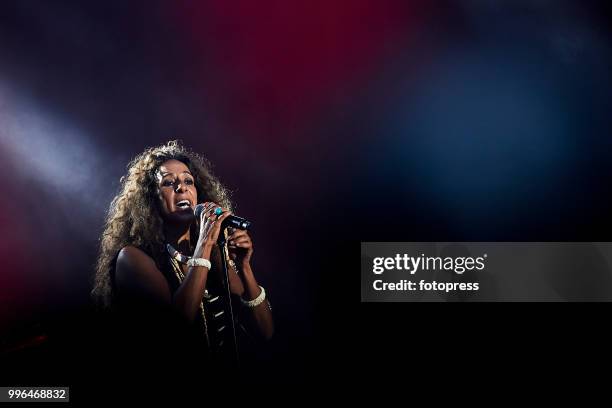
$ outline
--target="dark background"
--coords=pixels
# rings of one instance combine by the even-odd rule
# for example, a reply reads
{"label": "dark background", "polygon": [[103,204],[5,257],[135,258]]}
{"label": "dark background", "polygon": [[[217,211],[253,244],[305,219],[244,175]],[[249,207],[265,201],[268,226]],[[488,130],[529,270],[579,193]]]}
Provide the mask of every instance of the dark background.
{"label": "dark background", "polygon": [[611,60],[610,3],[605,1],[412,1],[198,2],[137,2],[25,1],[3,2],[0,7],[0,97],[1,223],[0,330],[5,357],[29,362],[18,366],[21,384],[56,376],[71,385],[86,381],[70,367],[60,374],[38,362],[89,357],[92,366],[99,364],[84,325],[92,321],[88,294],[104,215],[128,161],[148,146],[179,139],[211,160],[219,177],[232,190],[237,214],[253,220],[254,270],[273,301],[277,327],[271,371],[278,382],[323,382],[322,378],[368,377],[388,364],[379,354],[407,344],[454,350],[468,333],[521,343],[522,333],[583,333],[596,312],[526,310],[498,305],[364,305],[359,302],[359,241],[608,241],[612,220],[609,213]]}

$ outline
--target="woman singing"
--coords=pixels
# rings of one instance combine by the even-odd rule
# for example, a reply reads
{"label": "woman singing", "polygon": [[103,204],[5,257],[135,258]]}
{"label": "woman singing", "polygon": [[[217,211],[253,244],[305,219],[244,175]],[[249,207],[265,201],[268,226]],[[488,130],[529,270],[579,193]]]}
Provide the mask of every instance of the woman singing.
{"label": "woman singing", "polygon": [[[111,203],[101,240],[101,246],[96,268],[94,295],[103,305],[126,317],[122,329],[136,337],[121,337],[129,346],[165,357],[164,348],[172,348],[181,355],[188,353],[203,357],[203,364],[218,365],[231,360],[246,343],[258,345],[271,338],[274,329],[270,306],[264,288],[258,284],[251,266],[253,244],[247,230],[222,228],[223,221],[232,214],[230,201],[226,190],[212,173],[206,160],[173,140],[165,145],[147,149],[129,164],[127,175],[121,178],[121,190]],[[194,208],[201,203],[205,206],[199,220],[194,217]],[[226,237],[225,244],[219,241],[219,236]]]}

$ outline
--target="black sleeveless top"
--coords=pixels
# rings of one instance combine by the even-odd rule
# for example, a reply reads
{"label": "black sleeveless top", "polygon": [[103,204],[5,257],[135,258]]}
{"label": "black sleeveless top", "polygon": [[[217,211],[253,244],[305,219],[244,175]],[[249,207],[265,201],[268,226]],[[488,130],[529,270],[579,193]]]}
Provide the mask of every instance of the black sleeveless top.
{"label": "black sleeveless top", "polygon": [[[228,368],[234,367],[241,351],[251,348],[254,339],[248,332],[241,320],[240,312],[243,307],[237,295],[228,295],[224,272],[221,267],[220,251],[217,247],[211,256],[211,263],[201,307],[193,323],[188,322],[169,307],[145,305],[134,299],[126,299],[116,292],[114,269],[111,274],[113,290],[117,295],[114,299],[114,310],[119,313],[127,328],[126,332],[130,332],[135,339],[146,338],[149,344],[157,344],[161,347],[171,347],[182,354],[187,353],[207,364],[214,362],[214,366]],[[155,263],[166,279],[173,295],[181,284],[181,276],[177,272],[170,256],[166,253],[160,257],[164,261]],[[153,259],[157,259],[150,252],[143,248],[138,247]],[[228,266],[228,273],[236,273],[232,268]],[[234,323],[232,328],[232,314]],[[136,340],[136,346],[140,343]]]}

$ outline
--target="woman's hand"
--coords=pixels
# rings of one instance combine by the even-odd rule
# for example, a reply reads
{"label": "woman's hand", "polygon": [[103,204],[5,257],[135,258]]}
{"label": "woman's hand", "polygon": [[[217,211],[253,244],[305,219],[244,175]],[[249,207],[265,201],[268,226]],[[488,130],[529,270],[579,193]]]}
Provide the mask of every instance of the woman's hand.
{"label": "woman's hand", "polygon": [[227,229],[230,233],[227,240],[228,242],[228,252],[232,260],[237,264],[243,267],[250,265],[250,260],[253,253],[253,244],[251,239],[246,230],[241,230],[233,228]]}
{"label": "woman's hand", "polygon": [[[242,286],[240,296],[245,300],[252,300],[263,294],[251,268],[250,263],[253,251],[253,243],[247,231],[230,228],[228,228],[229,235],[227,239],[229,257],[240,266],[240,273],[236,274],[230,274],[230,286],[232,280],[237,280],[241,281],[241,285],[235,286]],[[248,326],[252,328],[265,339],[268,340],[272,337],[274,330],[274,324],[270,309],[269,302],[265,301],[254,307],[244,307]]]}
{"label": "woman's hand", "polygon": [[[209,259],[212,249],[217,242],[220,233],[222,221],[233,213],[212,202],[205,203],[204,211],[202,211],[200,222],[200,228],[199,237],[194,256]],[[219,207],[223,212],[221,215],[217,216],[214,211]]]}

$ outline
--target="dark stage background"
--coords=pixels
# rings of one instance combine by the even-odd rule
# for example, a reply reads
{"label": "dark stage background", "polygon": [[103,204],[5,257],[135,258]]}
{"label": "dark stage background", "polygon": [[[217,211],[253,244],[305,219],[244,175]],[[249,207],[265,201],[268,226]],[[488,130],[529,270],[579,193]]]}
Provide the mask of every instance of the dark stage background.
{"label": "dark stage background", "polygon": [[[215,164],[214,171],[232,191],[237,214],[253,221],[254,271],[272,299],[277,326],[270,378],[277,382],[323,382],[321,378],[364,377],[384,365],[377,350],[393,351],[410,340],[421,347],[441,323],[447,335],[487,327],[492,338],[511,338],[541,317],[550,332],[580,321],[578,314],[517,311],[519,318],[490,304],[499,318],[488,319],[483,307],[466,309],[399,305],[362,305],[359,300],[359,241],[610,241],[610,227],[611,67],[610,1],[322,1],[193,1],[101,2],[25,0],[0,4],[0,158],[1,162],[0,331],[5,358],[22,361],[3,373],[11,384],[34,384],[36,379],[58,378],[63,384],[85,384],[80,365],[53,366],[39,362],[85,359],[98,364],[92,343],[89,292],[103,218],[128,161],[146,147],[178,138]],[[440,351],[454,342],[443,340]]]}

